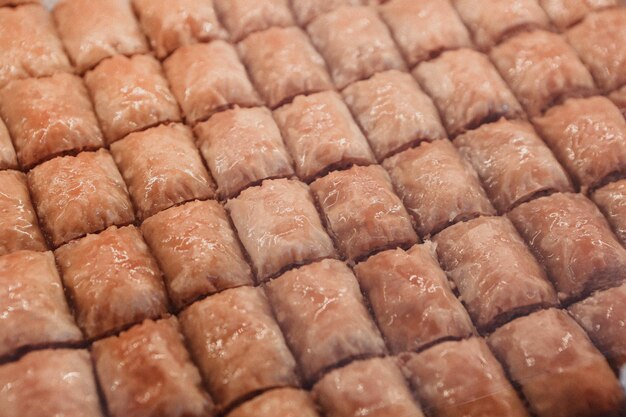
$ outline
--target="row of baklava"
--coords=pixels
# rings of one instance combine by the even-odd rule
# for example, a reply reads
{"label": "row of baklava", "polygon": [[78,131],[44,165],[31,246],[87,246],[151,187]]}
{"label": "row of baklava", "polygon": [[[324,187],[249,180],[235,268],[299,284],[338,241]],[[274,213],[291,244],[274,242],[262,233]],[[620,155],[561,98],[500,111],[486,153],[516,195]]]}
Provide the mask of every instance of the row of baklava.
{"label": "row of baklava", "polygon": [[[62,39],[72,61],[80,73],[93,67],[104,58],[117,54],[125,55],[147,53],[148,42],[159,58],[164,58],[181,46],[193,43],[222,39],[239,42],[252,33],[275,27],[294,26],[296,22],[305,29],[312,21],[343,6],[357,6],[380,3],[372,0],[328,0],[313,2],[306,0],[276,0],[256,2],[215,0],[209,1],[186,0],[177,2],[134,0],[133,4],[138,20],[134,18],[126,1],[112,1],[94,5],[83,1],[65,1],[55,7],[55,17]],[[531,28],[565,30],[582,20],[589,12],[617,5],[619,0],[525,0],[514,2],[497,1],[488,8],[482,8],[477,0],[440,1],[424,0],[419,2],[393,0],[380,7],[380,13],[410,67],[444,50],[472,46],[472,39],[480,49],[487,50],[515,32]],[[3,0],[0,6],[37,3],[37,0]],[[336,17],[325,16],[327,23],[338,22]],[[140,29],[146,34],[149,42],[142,38]],[[342,42],[355,40],[337,37]]]}

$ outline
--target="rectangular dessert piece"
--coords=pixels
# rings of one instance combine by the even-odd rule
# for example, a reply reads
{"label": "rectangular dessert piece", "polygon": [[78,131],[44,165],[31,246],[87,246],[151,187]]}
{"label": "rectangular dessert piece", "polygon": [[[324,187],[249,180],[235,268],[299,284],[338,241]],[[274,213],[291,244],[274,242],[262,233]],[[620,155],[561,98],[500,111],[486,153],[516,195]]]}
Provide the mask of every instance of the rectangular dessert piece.
{"label": "rectangular dessert piece", "polygon": [[229,200],[226,205],[243,245],[250,257],[256,272],[258,280],[263,281],[279,273],[289,267],[329,257],[335,257],[336,253],[330,238],[324,229],[307,186],[299,181],[283,179],[265,180],[261,185],[244,190],[237,198]]}
{"label": "rectangular dessert piece", "polygon": [[26,177],[23,173],[11,170],[0,171],[0,255],[20,250],[46,251],[47,246],[39,227],[37,217],[30,198]]}
{"label": "rectangular dessert piece", "polygon": [[33,77],[40,77],[52,75],[59,72],[72,72],[69,61],[58,38],[49,13],[41,5],[34,4],[11,8],[0,8],[0,61],[0,89],[12,80]]}
{"label": "rectangular dessert piece", "polygon": [[290,388],[279,388],[264,393],[246,402],[229,413],[226,417],[319,417],[317,407],[313,402],[310,396],[306,391]]}
{"label": "rectangular dessert piece", "polygon": [[525,109],[529,116],[539,116],[550,107],[570,97],[579,97],[591,94],[595,88],[591,75],[580,60],[573,49],[561,35],[541,30],[537,30],[518,34],[492,49],[491,56],[492,60]]}
{"label": "rectangular dessert piece", "polygon": [[434,239],[441,264],[456,285],[462,299],[479,330],[488,331],[518,316],[537,309],[558,305],[557,296],[544,271],[525,244],[510,221],[505,217],[481,217],[466,222],[458,223],[439,233]]}
{"label": "rectangular dessert piece", "polygon": [[358,264],[354,269],[362,290],[368,299],[379,327],[392,353],[396,354],[407,351],[414,351],[442,340],[467,337],[473,334],[473,324],[461,303],[454,295],[447,279],[436,260],[435,247],[431,242],[420,245],[416,245],[407,251],[400,249],[390,250],[374,255],[364,262]]}
{"label": "rectangular dessert piece", "polygon": [[299,385],[295,361],[286,345],[280,330],[273,317],[271,308],[266,297],[260,288],[241,287],[227,290],[207,298],[192,305],[180,315],[181,324],[193,356],[198,364],[206,385],[216,403],[219,410],[223,410],[237,400],[245,398],[270,388]]}
{"label": "rectangular dessert piece", "polygon": [[557,192],[573,191],[572,185],[564,169],[558,162],[550,150],[537,134],[529,123],[522,121],[510,121],[502,119],[497,122],[484,125],[455,138],[454,144],[462,155],[468,160],[478,174],[487,193],[499,213],[505,213],[520,204],[542,195]]}
{"label": "rectangular dessert piece", "polygon": [[549,18],[536,0],[491,0],[486,8],[482,0],[452,0],[464,23],[468,26],[478,47],[486,52],[506,38],[518,32],[531,29],[548,29],[550,25]]}
{"label": "rectangular dessert piece", "polygon": [[107,143],[111,143],[133,132],[162,123],[180,121],[181,117],[177,102],[169,88],[168,84],[161,69],[161,64],[149,55],[138,55],[128,58],[122,55],[117,55],[103,61],[96,68],[85,75],[84,79],[94,103],[96,113],[101,124]]}
{"label": "rectangular dessert piece", "polygon": [[552,108],[543,117],[535,118],[534,122],[543,138],[561,163],[568,171],[584,194],[595,187],[603,185],[614,176],[626,174],[626,121],[616,106],[608,98],[598,96],[585,99],[569,99],[563,105]]}
{"label": "rectangular dessert piece", "polygon": [[449,0],[390,0],[378,8],[382,18],[388,26],[405,59],[411,67],[422,61],[434,58],[444,51],[473,46],[469,34]]}
{"label": "rectangular dessert piece", "polygon": [[357,261],[376,251],[392,247],[413,245],[419,239],[413,229],[411,219],[400,199],[394,192],[390,177],[379,164],[366,167],[355,166],[345,171],[335,171],[312,183],[311,189],[324,215],[331,234],[342,254],[351,261]]}
{"label": "rectangular dessert piece", "polygon": [[351,113],[337,92],[329,91],[305,96],[298,96],[291,103],[281,107],[272,113],[283,135],[287,148],[292,156],[294,161],[296,172],[302,180],[308,182],[335,169],[346,168],[352,164],[361,165],[368,165],[375,162],[373,154],[365,137],[352,117]]}
{"label": "rectangular dessert piece", "polygon": [[367,0],[314,0],[316,1],[308,0],[291,0],[291,5],[299,25],[304,27],[317,17],[332,11],[343,6],[358,6],[367,4]]}
{"label": "rectangular dessert piece", "polygon": [[617,236],[626,247],[626,179],[606,185],[594,192],[592,196],[593,200],[607,218]]}
{"label": "rectangular dessert piece", "polygon": [[73,239],[103,230],[112,225],[125,225],[134,221],[133,208],[126,187],[113,159],[107,150],[102,149],[96,152],[83,152],[78,155],[55,158],[36,167],[28,173],[28,181],[35,208],[51,244],[56,247]]}
{"label": "rectangular dessert piece", "polygon": [[26,250],[0,256],[0,318],[2,325],[0,329],[0,356],[10,355],[30,347],[40,347],[46,345],[82,341],[82,335],[75,323],[66,301],[62,284],[55,265],[54,258],[51,252],[35,252]]}
{"label": "rectangular dessert piece", "polygon": [[16,153],[13,145],[7,128],[1,118],[0,121],[0,170],[11,169],[18,169],[18,163]]}
{"label": "rectangular dessert piece", "polygon": [[131,197],[137,210],[137,218],[144,219],[171,206],[195,199],[207,199],[215,196],[215,186],[202,162],[199,152],[195,146],[191,129],[181,124],[169,124],[156,127],[143,131],[132,133],[122,140],[111,145],[111,152],[127,185]]}
{"label": "rectangular dessert piece", "polygon": [[207,44],[195,44],[181,47],[165,60],[163,66],[173,92],[181,107],[187,123],[193,124],[206,119],[216,112],[234,105],[247,106],[260,105],[260,100],[250,81],[234,47],[226,42],[218,40]]}
{"label": "rectangular dessert piece", "polygon": [[607,358],[610,364],[619,371],[626,363],[626,283],[619,287],[597,292],[590,297],[569,307],[569,312],[587,333],[595,345]]}
{"label": "rectangular dessert piece", "polygon": [[419,147],[404,151],[384,161],[383,165],[389,172],[393,183],[409,212],[414,217],[420,236],[425,237],[435,234],[451,224],[481,215],[491,215],[496,214],[481,186],[477,175],[448,140],[439,140],[431,143],[423,142]]}
{"label": "rectangular dessert piece", "polygon": [[585,333],[567,313],[561,310],[552,309],[541,311],[515,320],[500,328],[489,337],[488,341],[491,348],[499,359],[507,368],[513,380],[520,386],[534,414],[539,417],[577,417],[618,416],[624,401],[624,394],[619,383],[605,359],[592,344]]}
{"label": "rectangular dessert piece", "polygon": [[200,374],[193,364],[187,351],[175,317],[158,321],[147,320],[116,337],[112,337],[95,342],[92,349],[96,370],[111,417],[151,417],[155,416],[168,417],[206,417],[211,415],[213,405],[209,397],[202,387]]}
{"label": "rectangular dessert piece", "polygon": [[63,350],[44,350],[29,353],[17,361],[0,366],[0,384],[3,388],[0,392],[0,403],[2,407],[3,417],[33,417],[50,416],[103,417],[89,353],[87,350]]}
{"label": "rectangular dessert piece", "polygon": [[380,19],[374,9],[369,7],[342,7],[331,12],[320,16],[311,23],[307,29],[313,43],[325,59],[330,69],[331,75],[337,88],[342,89],[352,82],[368,78],[377,72],[393,69],[406,70],[404,62],[392,39],[388,29]]}
{"label": "rectangular dessert piece", "polygon": [[257,184],[264,179],[271,178],[288,177],[294,174],[291,159],[282,140],[281,134],[269,110],[263,107],[247,108],[236,108],[213,115],[208,121],[198,124],[194,130],[196,134],[198,146],[211,172],[217,183],[219,195],[224,198],[234,197],[241,191],[249,186]]}
{"label": "rectangular dessert piece", "polygon": [[554,25],[561,31],[573,25],[581,20],[592,11],[618,5],[621,0],[539,0],[539,2],[544,9]]}
{"label": "rectangular dessert piece", "polygon": [[63,281],[74,308],[78,324],[89,338],[96,338],[150,318],[156,318],[167,312],[167,296],[158,265],[150,253],[138,229],[134,226],[119,228],[112,226],[99,234],[90,235],[62,246],[54,252],[62,273]]}
{"label": "rectangular dessert piece", "polygon": [[509,213],[509,217],[545,268],[558,292],[559,299],[564,302],[583,297],[592,291],[618,285],[626,279],[626,251],[615,238],[606,220],[592,202],[580,194],[559,193],[523,204]]}
{"label": "rectangular dessert piece", "polygon": [[219,39],[225,39],[227,34],[218,21],[213,0],[131,0],[139,19],[141,27],[148,38],[150,45],[158,58],[163,59],[178,48],[182,46]]}
{"label": "rectangular dessert piece", "polygon": [[310,382],[317,380],[326,371],[337,365],[344,364],[356,358],[383,355],[385,351],[384,341],[365,307],[358,283],[352,272],[343,262],[336,260],[326,260],[292,270],[269,282],[265,287],[267,295],[286,340],[300,366],[304,378]]}
{"label": "rectangular dessert piece", "polygon": [[626,8],[622,7],[589,14],[582,22],[566,33],[567,40],[574,48],[593,76],[599,88],[603,90],[608,91],[618,88],[626,84]]}
{"label": "rectangular dessert piece", "polygon": [[467,340],[443,342],[418,354],[413,353],[402,355],[403,366],[405,373],[423,405],[435,417],[530,417],[522,402],[506,377],[504,370],[489,349],[485,341],[479,338],[471,338]]}
{"label": "rectangular dessert piece", "polygon": [[523,117],[522,108],[493,65],[485,55],[469,49],[461,49],[454,51],[444,52],[441,56],[431,61],[421,63],[412,73],[429,96],[433,98],[435,104],[439,110],[448,133],[452,137],[488,122],[498,120],[501,116],[510,119]]}
{"label": "rectangular dessert piece", "polygon": [[326,417],[357,417],[361,416],[378,417],[400,416],[405,417],[425,417],[419,406],[415,402],[407,386],[403,376],[394,359],[390,358],[376,358],[363,361],[357,361],[343,368],[337,369],[325,375],[313,388],[313,395],[324,411]]}
{"label": "rectangular dessert piece", "polygon": [[261,32],[254,33],[238,44],[238,49],[244,63],[250,72],[251,77],[257,89],[269,107],[274,108],[289,101],[294,97],[301,94],[308,94],[333,89],[333,85],[331,81],[323,59],[311,44],[306,34],[300,29],[296,27],[283,28],[274,27]]}
{"label": "rectangular dessert piece", "polygon": [[414,145],[424,140],[430,141],[447,137],[437,109],[432,101],[422,90],[410,74],[394,70],[376,74],[367,80],[357,82],[344,89],[342,93],[346,103],[350,108],[367,136],[377,158],[381,160],[397,152]]}
{"label": "rectangular dessert piece", "polygon": [[128,0],[109,0],[105,1],[79,0],[60,0],[52,10],[60,36],[67,51],[78,72],[82,73],[92,68],[104,59],[116,55],[130,55],[147,53],[149,48],[136,20]]}
{"label": "rectangular dessert piece", "polygon": [[295,23],[290,9],[288,0],[258,0],[251,2],[248,0],[214,0],[216,10],[225,26],[228,30],[230,34],[230,38],[232,42],[237,42],[243,39],[251,33],[268,29],[272,27],[284,27],[293,26]]}
{"label": "rectangular dessert piece", "polygon": [[626,119],[626,85],[620,89],[613,92],[608,96],[621,111]]}
{"label": "rectangular dessert piece", "polygon": [[170,297],[178,309],[200,297],[229,288],[253,283],[251,269],[245,260],[235,233],[232,229],[224,209],[217,201],[194,201],[161,212],[143,222],[141,229],[147,242],[163,270]]}
{"label": "rectangular dessert piece", "polygon": [[26,169],[43,161],[64,153],[95,149],[104,145],[103,138],[86,89],[80,78],[70,74],[60,73],[50,77],[16,80],[0,91],[0,115],[6,123],[16,149],[19,162]]}

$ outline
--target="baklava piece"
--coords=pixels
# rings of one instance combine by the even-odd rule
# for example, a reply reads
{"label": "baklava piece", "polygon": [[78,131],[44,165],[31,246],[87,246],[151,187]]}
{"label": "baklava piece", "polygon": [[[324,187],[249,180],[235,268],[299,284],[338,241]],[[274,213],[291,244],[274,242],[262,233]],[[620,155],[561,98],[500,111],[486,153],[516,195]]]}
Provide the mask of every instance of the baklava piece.
{"label": "baklava piece", "polygon": [[129,0],[112,0],[102,1],[82,0],[60,0],[53,9],[53,13],[61,38],[68,53],[78,72],[82,73],[94,67],[103,59],[116,55],[130,55],[147,53],[149,49],[146,41],[133,14]]}
{"label": "baklava piece", "polygon": [[377,358],[363,361],[358,361],[326,374],[313,388],[313,394],[328,417],[356,417],[360,416],[379,417],[399,416],[406,417],[424,417],[423,413],[415,402],[402,374],[395,361],[390,358]]}
{"label": "baklava piece", "polygon": [[592,76],[577,56],[575,51],[560,35],[541,30],[518,34],[492,49],[491,56],[494,63],[525,109],[530,117],[538,116],[552,106],[561,102],[567,98],[585,96],[591,94],[595,88]]}
{"label": "baklava piece", "polygon": [[39,227],[37,217],[30,198],[26,177],[23,173],[11,170],[0,171],[0,255],[20,250],[46,251],[47,246]]}
{"label": "baklava piece", "polygon": [[152,48],[159,59],[163,59],[180,47],[201,42],[207,42],[218,39],[225,39],[227,35],[226,31],[222,28],[218,20],[214,6],[214,1],[210,0],[131,0],[139,19],[141,27],[148,38]]}
{"label": "baklava piece", "polygon": [[155,416],[166,417],[206,417],[211,415],[213,406],[211,400],[202,387],[200,374],[191,361],[176,319],[172,318],[156,321],[147,320],[118,336],[94,342],[92,349],[96,370],[111,417],[151,417]]}
{"label": "baklava piece", "polygon": [[479,48],[486,51],[517,32],[532,29],[548,29],[550,23],[547,15],[536,0],[491,0],[486,8],[482,0],[451,0],[461,17],[472,33],[474,40]]}
{"label": "baklava piece", "polygon": [[564,169],[558,162],[550,150],[537,134],[529,123],[522,121],[508,121],[502,118],[500,121],[486,125],[457,137],[454,142],[460,152],[470,163],[477,172],[490,199],[500,213],[506,213],[514,207],[535,197],[554,192],[574,191],[572,185]]}
{"label": "baklava piece", "polygon": [[89,338],[96,338],[150,318],[156,318],[167,312],[167,297],[159,269],[138,229],[133,226],[119,228],[112,226],[99,234],[91,235],[64,245],[54,252],[61,270],[64,284],[74,307],[78,324]]}
{"label": "baklava piece", "polygon": [[585,333],[567,313],[561,310],[551,309],[542,311],[515,320],[500,328],[489,337],[488,342],[497,357],[507,368],[514,382],[518,383],[534,414],[539,417],[571,417],[619,416],[624,399],[624,394],[619,383],[605,359],[593,345]]}
{"label": "baklava piece", "polygon": [[491,352],[483,339],[471,338],[467,340],[444,342],[418,354],[413,353],[402,355],[403,367],[408,378],[424,407],[431,411],[433,417],[529,417],[522,402],[507,378],[503,369]]}
{"label": "baklava piece", "polygon": [[258,0],[251,2],[248,0],[214,0],[216,10],[230,34],[231,41],[237,42],[243,39],[251,33],[265,30],[274,27],[286,27],[294,25],[294,19],[291,13],[288,0]]}
{"label": "baklava piece", "polygon": [[582,297],[596,290],[618,285],[626,279],[626,251],[616,239],[607,222],[595,205],[581,194],[563,194],[559,193],[523,204],[509,213],[509,217],[545,268],[557,290],[560,300],[565,302]]}
{"label": "baklava piece", "polygon": [[434,58],[444,51],[473,46],[469,34],[449,0],[391,0],[382,5],[379,9],[382,18],[389,27],[392,34],[406,60],[411,67],[422,61]]}
{"label": "baklava piece", "polygon": [[567,32],[566,36],[568,40],[592,74],[599,88],[603,90],[608,91],[621,87],[626,84],[626,8],[611,9],[590,14],[579,24]]}
{"label": "baklava piece", "polygon": [[333,91],[328,91],[306,96],[298,96],[290,103],[274,111],[274,117],[282,132],[287,147],[294,160],[296,172],[302,180],[308,182],[335,169],[347,168],[351,165],[368,165],[375,162],[374,157],[366,139],[361,131],[338,93]]}
{"label": "baklava piece", "polygon": [[307,36],[301,29],[294,27],[284,28],[274,27],[261,32],[254,33],[238,44],[238,49],[255,85],[265,102],[270,108],[274,108],[290,100],[297,95],[314,93],[320,91],[334,89],[323,59],[311,44]]}
{"label": "baklava piece", "polygon": [[332,11],[343,6],[358,6],[367,4],[367,0],[317,0],[313,1],[309,0],[291,0],[291,4],[295,15],[299,24],[302,26],[306,26],[317,17]]}
{"label": "baklava piece", "polygon": [[626,365],[626,283],[622,286],[598,292],[586,299],[570,307],[569,311],[589,336],[595,345],[607,358],[609,362],[618,370]]}
{"label": "baklava piece", "polygon": [[578,22],[593,11],[609,7],[618,5],[621,0],[538,0],[541,5],[555,26],[560,30],[564,30]]}
{"label": "baklava piece", "polygon": [[192,354],[198,364],[206,385],[220,411],[238,400],[271,388],[299,385],[295,361],[288,348],[277,324],[274,319],[267,299],[260,288],[242,287],[224,291],[194,304],[180,315],[181,324]]}
{"label": "baklava piece", "polygon": [[278,388],[262,394],[238,407],[226,416],[229,417],[319,417],[317,407],[313,402],[310,396],[306,391],[290,388]]}
{"label": "baklava piece", "polygon": [[194,201],[161,212],[143,222],[141,229],[147,242],[163,270],[171,299],[178,309],[200,297],[229,288],[253,284],[251,269],[245,260],[235,233],[232,229],[224,209],[217,201]]}
{"label": "baklava piece", "polygon": [[480,184],[478,176],[448,140],[439,140],[431,143],[423,142],[419,147],[404,151],[386,160],[383,165],[389,172],[396,189],[403,200],[409,212],[415,219],[420,236],[427,237],[437,233],[451,224],[482,215],[494,215],[495,211]]}
{"label": "baklava piece", "polygon": [[128,58],[121,54],[101,62],[96,68],[85,75],[84,80],[94,102],[94,106],[107,142],[111,143],[122,138],[130,133],[163,123],[180,121],[180,113],[177,102],[170,90],[159,63],[153,57],[146,55],[138,55]]}
{"label": "baklava piece", "polygon": [[454,295],[445,274],[437,263],[434,244],[429,243],[414,246],[407,251],[400,249],[386,251],[373,256],[366,261],[356,265],[355,269],[361,288],[368,299],[379,327],[393,353],[398,354],[402,352],[418,350],[428,345],[447,339],[457,339],[472,335],[473,327],[470,318],[461,303]]}
{"label": "baklava piece", "polygon": [[336,260],[324,260],[286,273],[268,283],[265,288],[271,305],[287,342],[298,362],[304,378],[311,383],[334,366],[346,363],[353,359],[381,355],[385,354],[385,345],[363,302],[358,282],[351,271],[343,262]]}
{"label": "baklava piece", "polygon": [[402,57],[396,47],[387,28],[377,15],[375,9],[368,7],[342,7],[317,18],[307,28],[312,41],[325,59],[329,66],[332,78],[337,88],[342,89],[352,82],[368,78],[376,73],[392,69],[405,70],[405,65]]}
{"label": "baklava piece", "polygon": [[626,119],[626,85],[620,89],[613,92],[609,95],[609,97],[619,109],[620,109]]}
{"label": "baklava piece", "polygon": [[289,267],[329,257],[335,257],[335,251],[331,240],[323,227],[308,188],[305,184],[294,180],[280,179],[276,180],[265,180],[261,185],[244,190],[236,199],[229,200],[226,205],[239,236],[253,263],[259,280],[263,281]]}
{"label": "baklava piece", "polygon": [[615,233],[626,247],[626,179],[606,185],[593,193],[592,199],[605,215],[612,226]]}
{"label": "baklava piece", "polygon": [[486,56],[478,52],[467,49],[444,52],[441,56],[434,60],[421,64],[412,72],[428,95],[433,98],[435,104],[439,110],[448,132],[452,137],[488,122],[498,120],[501,116],[510,119],[523,117],[523,111],[515,97]]}
{"label": "baklava piece", "polygon": [[43,228],[53,246],[57,247],[73,239],[103,230],[112,225],[125,225],[134,221],[133,208],[124,182],[109,152],[102,149],[96,152],[84,152],[76,156],[69,156],[56,158],[39,165],[28,173],[28,181],[34,204]]}
{"label": "baklava piece", "polygon": [[75,323],[65,299],[62,283],[57,271],[52,253],[48,252],[19,251],[6,255],[0,256],[0,323],[0,357],[13,354],[24,348],[82,341],[82,335]]}
{"label": "baklava piece", "polygon": [[355,166],[345,171],[335,171],[311,184],[311,189],[326,219],[330,231],[343,255],[351,261],[359,260],[373,252],[392,247],[413,245],[419,239],[413,229],[411,219],[400,199],[394,192],[390,177],[379,164],[366,167]]}
{"label": "baklava piece", "polygon": [[97,149],[105,144],[86,89],[81,79],[73,75],[61,73],[45,78],[32,78],[14,81],[0,91],[0,113],[6,123],[16,149],[19,162],[23,167],[27,168],[60,154]]}
{"label": "baklava piece", "polygon": [[187,123],[193,124],[207,119],[214,113],[235,105],[246,107],[260,105],[260,100],[251,83],[234,47],[223,41],[218,40],[207,44],[197,44],[181,47],[166,60],[163,66],[173,92],[181,107]]}
{"label": "baklava piece", "polygon": [[226,198],[235,196],[244,189],[265,179],[271,178],[288,177],[294,174],[291,159],[282,140],[280,132],[268,108],[236,108],[213,115],[208,121],[198,124],[194,129],[198,139],[198,146],[213,176],[216,180],[220,196]]}
{"label": "baklava piece", "polygon": [[0,392],[0,401],[3,417],[33,417],[50,416],[103,417],[89,353],[87,350],[77,350],[62,349],[58,350],[46,350],[31,352],[17,361],[0,366],[0,384],[3,388]]}
{"label": "baklava piece", "polygon": [[481,217],[465,222],[456,224],[439,233],[434,239],[441,264],[455,284],[463,301],[479,330],[488,331],[516,317],[538,309],[558,305],[557,296],[544,271],[525,244],[510,221],[505,217]]}
{"label": "baklava piece", "polygon": [[0,8],[0,89],[12,80],[25,78],[48,76],[61,72],[73,72],[69,61],[58,38],[49,13],[39,5],[25,5],[15,8]]}
{"label": "baklava piece", "polygon": [[111,146],[111,152],[128,186],[129,192],[138,212],[136,217],[143,219],[175,205],[196,199],[207,199],[215,196],[214,184],[202,162],[200,155],[194,144],[192,133],[188,127],[180,124],[158,126],[141,132],[135,132]]}
{"label": "baklava piece", "polygon": [[16,153],[9,134],[8,130],[5,124],[0,117],[0,170],[13,169],[18,169],[18,163]]}
{"label": "baklava piece", "polygon": [[357,82],[344,89],[343,94],[346,103],[350,108],[367,136],[377,158],[381,160],[401,150],[417,144],[422,141],[429,141],[446,138],[446,132],[442,125],[438,111],[432,101],[421,89],[411,75],[395,70],[379,73],[367,80]]}
{"label": "baklava piece", "polygon": [[616,176],[626,174],[626,121],[616,106],[607,98],[599,96],[585,99],[569,99],[563,105],[552,108],[545,115],[534,120],[540,134],[562,164],[569,172],[584,194]]}

